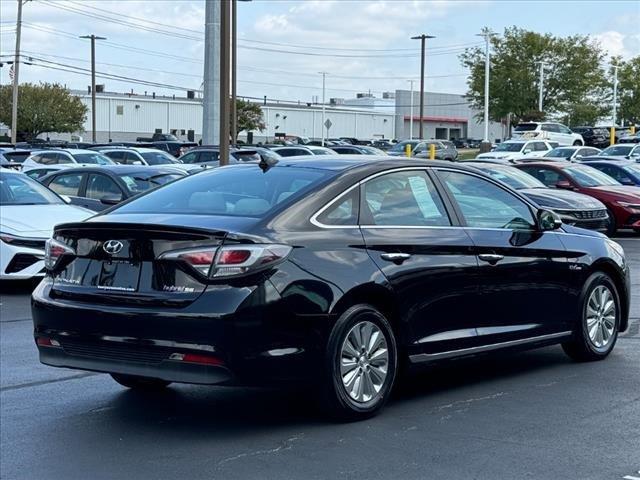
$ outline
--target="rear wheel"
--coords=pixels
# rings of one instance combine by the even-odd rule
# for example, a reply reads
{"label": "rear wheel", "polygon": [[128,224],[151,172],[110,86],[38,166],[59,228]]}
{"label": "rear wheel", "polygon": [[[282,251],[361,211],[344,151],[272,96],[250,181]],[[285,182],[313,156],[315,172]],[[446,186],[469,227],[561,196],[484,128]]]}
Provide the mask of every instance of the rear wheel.
{"label": "rear wheel", "polygon": [[609,276],[601,272],[597,272],[590,276],[585,284],[581,298],[582,305],[580,322],[576,326],[572,340],[562,344],[564,351],[573,359],[579,361],[591,361],[604,359],[613,349],[617,339],[621,312],[619,296],[615,285]]}
{"label": "rear wheel", "polygon": [[350,308],[341,315],[331,332],[325,356],[326,368],[323,396],[327,408],[332,415],[343,420],[358,420],[370,417],[380,411],[389,398],[397,372],[397,348],[393,332],[387,319],[373,307],[366,305],[358,305]]}
{"label": "rear wheel", "polygon": [[573,142],[573,146],[580,146],[584,145],[578,140],[577,140]]}
{"label": "rear wheel", "polygon": [[120,374],[111,374],[112,378],[121,385],[132,389],[149,391],[156,390],[160,390],[166,388],[171,382],[158,379]]}

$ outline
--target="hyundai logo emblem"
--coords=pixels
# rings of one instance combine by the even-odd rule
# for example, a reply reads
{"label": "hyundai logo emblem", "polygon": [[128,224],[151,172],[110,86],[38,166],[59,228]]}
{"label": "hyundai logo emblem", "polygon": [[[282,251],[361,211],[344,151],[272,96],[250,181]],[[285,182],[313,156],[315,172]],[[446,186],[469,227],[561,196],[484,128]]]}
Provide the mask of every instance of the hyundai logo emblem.
{"label": "hyundai logo emblem", "polygon": [[109,240],[103,244],[103,250],[107,253],[111,255],[114,255],[120,252],[124,246],[122,242],[117,240]]}

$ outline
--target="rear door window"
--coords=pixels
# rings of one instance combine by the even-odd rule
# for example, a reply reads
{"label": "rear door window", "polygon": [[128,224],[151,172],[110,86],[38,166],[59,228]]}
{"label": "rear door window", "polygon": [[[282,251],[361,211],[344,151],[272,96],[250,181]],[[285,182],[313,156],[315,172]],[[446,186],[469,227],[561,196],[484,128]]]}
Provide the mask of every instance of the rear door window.
{"label": "rear door window", "polygon": [[417,227],[432,226],[450,226],[451,222],[443,203],[433,183],[424,171],[411,171],[395,172],[380,176],[366,182],[363,187],[363,209],[360,223],[364,225],[389,226],[413,226]]}
{"label": "rear door window", "polygon": [[547,168],[539,167],[522,167],[521,169],[527,173],[533,176],[542,182],[545,186],[550,187],[555,187],[558,182],[562,180],[566,180],[563,175],[559,172],[555,170]]}
{"label": "rear door window", "polygon": [[62,174],[57,176],[49,183],[48,187],[52,190],[60,195],[75,196],[79,196],[83,174],[79,173],[73,173],[71,174]]}
{"label": "rear door window", "polygon": [[86,197],[98,200],[102,200],[104,198],[122,200],[123,196],[121,189],[115,182],[115,181],[106,175],[100,174],[90,174],[88,178],[86,189]]}

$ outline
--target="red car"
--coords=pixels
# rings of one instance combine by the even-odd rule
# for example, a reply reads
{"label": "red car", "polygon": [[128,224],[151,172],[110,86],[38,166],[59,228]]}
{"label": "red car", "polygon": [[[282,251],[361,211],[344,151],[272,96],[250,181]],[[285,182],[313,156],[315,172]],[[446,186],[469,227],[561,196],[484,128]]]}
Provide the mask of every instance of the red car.
{"label": "red car", "polygon": [[610,220],[607,230],[608,235],[614,234],[618,228],[630,228],[640,234],[640,187],[623,185],[607,175],[587,165],[572,163],[562,163],[540,162],[523,164],[514,166],[533,176],[549,187],[571,190],[592,196],[604,203],[607,208]]}

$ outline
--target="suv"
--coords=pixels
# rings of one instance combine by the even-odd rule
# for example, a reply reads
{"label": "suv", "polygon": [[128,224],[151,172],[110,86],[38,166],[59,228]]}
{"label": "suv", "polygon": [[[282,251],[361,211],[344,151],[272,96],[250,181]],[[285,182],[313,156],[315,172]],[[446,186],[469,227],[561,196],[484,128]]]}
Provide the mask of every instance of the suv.
{"label": "suv", "polygon": [[524,123],[520,123],[516,126],[512,135],[513,139],[520,139],[525,140],[532,139],[556,142],[561,146],[582,146],[585,142],[583,138],[580,134],[572,132],[569,128],[562,124],[549,122],[528,122]]}
{"label": "suv", "polygon": [[420,143],[413,149],[412,156],[416,158],[429,158],[430,145],[435,145],[435,159],[438,160],[455,161],[458,156],[458,152],[453,142],[444,140],[432,140]]}
{"label": "suv", "polygon": [[553,149],[549,142],[534,140],[535,141],[517,140],[510,140],[498,144],[492,151],[477,155],[476,160],[487,161],[494,163],[515,163],[515,161],[528,157],[541,157]]}
{"label": "suv", "polygon": [[35,152],[22,163],[22,171],[25,172],[31,169],[46,166],[62,164],[80,164],[103,165],[111,165],[115,162],[100,152],[92,150],[72,149],[53,149]]}
{"label": "suv", "polygon": [[606,148],[609,144],[609,132],[605,129],[600,127],[582,126],[572,128],[573,132],[582,135],[585,145],[598,148]]}

